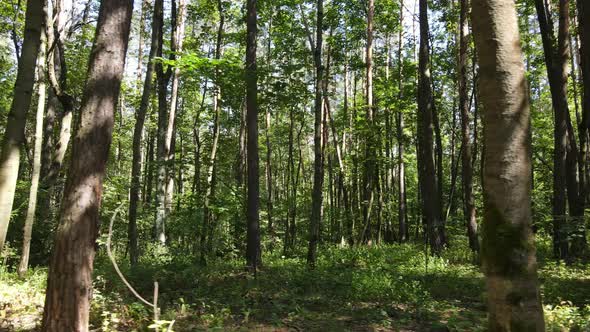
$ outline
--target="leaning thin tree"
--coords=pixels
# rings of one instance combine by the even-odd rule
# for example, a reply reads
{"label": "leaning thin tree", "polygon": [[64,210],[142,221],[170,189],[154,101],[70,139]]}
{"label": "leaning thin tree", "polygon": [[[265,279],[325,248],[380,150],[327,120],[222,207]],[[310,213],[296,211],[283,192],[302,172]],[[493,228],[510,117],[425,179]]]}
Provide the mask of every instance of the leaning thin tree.
{"label": "leaning thin tree", "polygon": [[0,155],[0,253],[3,248],[11,215],[19,170],[20,160],[20,150],[25,139],[25,128],[27,115],[31,102],[37,58],[41,41],[41,30],[44,25],[44,16],[43,12],[44,0],[28,0],[25,19],[25,29],[22,50],[18,66],[13,98],[10,111],[8,115]]}
{"label": "leaning thin tree", "polygon": [[114,113],[120,90],[128,42],[133,4],[133,0],[102,0],[100,7],[94,43],[89,62],[89,68],[80,111],[80,123],[72,148],[72,157],[62,203],[62,207],[49,270],[42,330],[46,332],[69,331],[88,331],[89,310],[92,291],[92,275],[99,221],[99,211],[102,195],[102,187],[113,129]]}

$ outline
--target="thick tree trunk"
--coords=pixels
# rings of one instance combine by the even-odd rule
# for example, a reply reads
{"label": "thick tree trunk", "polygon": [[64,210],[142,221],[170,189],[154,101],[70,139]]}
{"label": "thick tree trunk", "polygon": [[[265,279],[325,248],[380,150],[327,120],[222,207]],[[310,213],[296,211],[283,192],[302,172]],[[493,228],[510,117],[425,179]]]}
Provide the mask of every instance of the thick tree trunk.
{"label": "thick tree trunk", "polygon": [[314,48],[314,61],[316,73],[315,82],[314,121],[314,170],[312,196],[312,207],[310,221],[309,243],[307,257],[307,264],[314,268],[317,258],[317,250],[320,234],[320,227],[322,220],[323,184],[324,175],[323,160],[323,132],[322,125],[323,103],[322,91],[323,77],[322,55],[323,39],[323,0],[317,0],[316,44]]}
{"label": "thick tree trunk", "polygon": [[247,117],[247,188],[247,236],[246,263],[249,268],[255,271],[261,263],[260,235],[259,218],[259,162],[258,139],[258,106],[257,95],[258,91],[257,84],[258,79],[256,59],[257,27],[257,0],[247,0],[247,32],[246,55],[246,95]]}
{"label": "thick tree trunk", "polygon": [[44,0],[28,0],[25,19],[25,29],[21,55],[18,66],[13,98],[10,111],[7,118],[6,128],[2,143],[2,150],[0,154],[0,253],[4,247],[6,236],[11,215],[20,163],[20,150],[25,138],[24,133],[28,111],[30,106],[34,83],[35,69],[41,41],[41,32],[45,18],[43,12]]}
{"label": "thick tree trunk", "polygon": [[489,316],[488,327],[490,331],[544,331],[544,318],[537,278],[534,237],[531,226],[531,130],[528,91],[521,51],[515,4],[513,0],[473,0],[472,19],[480,70],[480,93],[482,104],[485,109],[484,126],[485,163],[484,170],[485,185],[484,190],[484,216],[482,249],[483,267],[486,277]]}
{"label": "thick tree trunk", "polygon": [[100,6],[95,39],[89,62],[89,69],[81,109],[81,122],[73,145],[71,163],[65,189],[60,216],[60,224],[56,233],[54,249],[49,269],[42,331],[48,332],[59,331],[88,331],[90,300],[92,293],[92,275],[95,246],[99,228],[99,209],[102,196],[102,187],[112,134],[115,110],[123,74],[133,6],[131,1],[103,0]]}
{"label": "thick tree trunk", "polygon": [[25,222],[21,257],[18,269],[18,273],[20,277],[24,276],[28,268],[31,239],[33,224],[35,219],[35,215],[39,182],[40,178],[43,130],[43,120],[45,107],[46,87],[45,81],[46,41],[46,35],[43,28],[41,34],[41,40],[37,62],[38,102],[36,116],[35,136],[33,165],[31,177],[31,182],[28,205]]}
{"label": "thick tree trunk", "polygon": [[440,228],[441,224],[440,215],[440,204],[438,192],[438,184],[435,176],[436,172],[434,151],[433,146],[434,135],[433,131],[434,123],[432,107],[433,103],[430,65],[428,14],[427,0],[419,0],[420,33],[419,62],[418,107],[418,157],[419,173],[420,191],[422,199],[422,211],[423,217],[426,223],[426,230],[431,250],[434,254],[439,254],[442,249],[442,239],[440,235]]}
{"label": "thick tree trunk", "polygon": [[479,244],[477,232],[477,225],[475,205],[473,191],[472,147],[470,139],[470,107],[468,99],[467,54],[469,41],[467,36],[469,35],[467,17],[469,10],[469,4],[468,0],[461,0],[460,5],[460,22],[459,26],[460,32],[459,70],[459,107],[461,112],[462,146],[461,152],[462,164],[462,178],[463,190],[464,216],[471,250],[475,252],[479,252]]}
{"label": "thick tree trunk", "polygon": [[160,6],[155,6],[152,18],[152,30],[151,43],[146,74],[144,81],[143,90],[139,108],[136,114],[136,121],[134,131],[133,142],[131,180],[129,204],[129,210],[128,239],[129,243],[130,263],[133,265],[137,263],[139,256],[137,238],[137,213],[139,196],[141,169],[141,150],[143,130],[152,92],[153,81],[154,81],[153,75],[155,64],[154,59],[160,46],[159,45],[162,38],[162,26],[158,25],[161,22],[163,13]]}

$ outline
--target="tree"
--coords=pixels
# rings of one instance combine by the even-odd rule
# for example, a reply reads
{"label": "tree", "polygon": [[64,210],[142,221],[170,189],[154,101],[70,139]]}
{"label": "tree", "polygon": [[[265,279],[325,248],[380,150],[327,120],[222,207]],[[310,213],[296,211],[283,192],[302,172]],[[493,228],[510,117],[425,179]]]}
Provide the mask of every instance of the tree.
{"label": "tree", "polygon": [[427,0],[419,0],[420,37],[419,60],[418,105],[418,159],[420,192],[422,200],[422,212],[426,225],[426,231],[431,250],[435,254],[439,254],[442,249],[442,240],[440,234],[441,218],[440,211],[440,197],[438,193],[438,185],[436,176],[435,159],[433,148],[433,129],[434,125],[432,88],[430,62],[429,32],[428,21],[428,7]]}
{"label": "tree", "polygon": [[[204,204],[204,225],[201,236],[202,256],[203,261],[206,253],[210,253],[212,246],[212,239],[214,227],[214,216],[211,208],[211,204],[215,199],[215,179],[218,145],[219,147],[219,138],[221,129],[220,125],[221,105],[221,86],[220,82],[221,78],[219,69],[216,69],[215,72],[213,96],[212,95],[214,116],[213,123],[213,136],[207,174]],[[217,10],[219,14],[219,23],[217,31],[217,35],[214,56],[216,60],[220,60],[222,55],[223,45],[223,39],[225,18],[223,8],[223,4],[221,0],[217,0]]]}
{"label": "tree", "polygon": [[136,120],[133,137],[131,181],[129,204],[129,217],[128,234],[130,258],[131,264],[136,264],[139,257],[137,239],[137,214],[140,184],[141,164],[141,147],[142,139],[147,112],[149,105],[154,80],[153,75],[155,64],[154,60],[158,50],[160,48],[159,44],[162,39],[162,28],[159,23],[163,14],[161,10],[161,6],[155,5],[152,20],[152,32],[150,50],[147,67],[140,104],[136,116]]}
{"label": "tree", "polygon": [[373,50],[374,28],[374,0],[369,0],[367,10],[367,42],[365,51],[366,73],[365,89],[366,95],[366,112],[367,132],[363,180],[363,189],[362,193],[363,205],[363,217],[364,229],[362,233],[363,238],[360,240],[369,241],[371,238],[371,224],[370,226],[372,208],[374,199],[374,189],[376,182],[376,172],[375,133],[375,128],[373,90]]}
{"label": "tree", "polygon": [[257,0],[247,0],[247,17],[246,21],[247,29],[246,52],[246,95],[247,119],[246,123],[247,127],[247,237],[246,260],[247,266],[251,269],[255,271],[261,263],[259,214],[259,160],[258,137],[258,103],[257,99],[258,87],[258,79],[256,59],[257,27]]}
{"label": "tree", "polygon": [[485,147],[484,170],[484,212],[482,256],[487,288],[489,317],[488,326],[491,331],[544,331],[544,320],[537,278],[534,238],[531,227],[531,132],[528,90],[520,45],[515,5],[513,0],[472,0],[472,21],[480,70],[479,93],[485,113],[484,122],[484,143]]}
{"label": "tree", "polygon": [[[36,114],[35,137],[33,163],[31,178],[31,185],[29,195],[29,199],[24,228],[23,233],[23,241],[21,257],[18,269],[19,276],[23,277],[28,268],[32,230],[35,217],[38,191],[41,169],[41,157],[43,133],[43,122],[45,107],[46,86],[45,82],[46,48],[47,43],[45,31],[41,29],[41,40],[37,62],[37,70],[38,102]],[[46,18],[46,5],[43,13]]]}
{"label": "tree", "polygon": [[[590,126],[590,22],[590,6],[587,1],[577,0],[578,20],[578,31],[580,43],[580,62],[582,77],[583,89],[582,112],[582,121],[579,126],[580,152],[579,162],[584,167],[580,167],[581,173],[581,178],[586,179],[582,184],[580,200],[585,203],[588,201],[588,196],[590,193],[590,137],[588,137]],[[587,249],[586,231],[584,219],[582,217],[581,222],[576,225],[576,235],[572,241],[572,252],[576,253],[580,253]]]}
{"label": "tree", "polygon": [[44,0],[28,0],[25,21],[25,31],[21,54],[18,64],[17,76],[14,88],[13,98],[2,143],[2,150],[0,154],[0,253],[4,247],[7,231],[11,216],[20,162],[20,150],[25,138],[24,131],[28,112],[31,102],[37,58],[41,42],[41,31],[44,25],[44,16],[43,12]]}
{"label": "tree", "polygon": [[[569,257],[569,250],[568,231],[566,224],[567,219],[566,210],[566,199],[570,198],[570,214],[576,215],[575,205],[578,199],[578,190],[573,188],[573,183],[568,175],[572,170],[568,167],[573,156],[571,151],[575,134],[567,128],[571,126],[567,96],[567,69],[569,57],[569,0],[559,0],[559,29],[557,41],[554,35],[551,14],[547,5],[543,0],[536,0],[535,2],[543,44],[546,65],[553,106],[555,127],[554,128],[553,201],[553,236],[554,256],[565,259]],[[578,171],[574,165],[574,173]]]}
{"label": "tree", "polygon": [[[405,139],[403,131],[404,127],[404,115],[401,106],[397,113],[396,123],[398,150],[398,167],[397,171],[398,191],[398,207],[399,241],[402,242],[409,240],[407,208],[406,183],[405,174],[405,164],[404,159],[405,147],[404,145]],[[403,58],[402,60],[404,21],[403,17],[404,7],[404,2],[402,0],[400,4],[400,29],[398,33],[398,47],[397,54],[399,63],[398,66],[398,100],[402,101],[404,97],[403,90]]]}
{"label": "tree", "polygon": [[[171,66],[165,72],[162,62],[158,61],[155,67],[157,80],[158,110],[157,137],[157,146],[156,150],[157,164],[156,195],[156,218],[155,222],[156,240],[163,247],[166,243],[166,233],[165,226],[167,215],[167,178],[169,147],[167,136],[167,128],[170,123],[174,123],[174,119],[169,120],[167,100],[168,92],[168,87],[171,75]],[[173,0],[171,8],[172,25],[173,29],[170,47],[173,55],[175,44],[176,10],[176,0]],[[159,11],[163,13],[163,0],[156,0],[154,7],[154,11]],[[163,58],[163,34],[161,34],[157,56]],[[164,19],[163,14],[159,19],[158,25],[163,29],[164,25]],[[175,58],[172,54],[170,58]]]}
{"label": "tree", "polygon": [[323,99],[322,95],[323,73],[324,69],[322,65],[323,29],[323,19],[324,13],[323,4],[323,0],[317,0],[316,19],[316,43],[313,47],[315,71],[315,88],[314,111],[314,168],[312,196],[312,208],[310,220],[309,246],[307,256],[307,264],[314,268],[317,258],[317,250],[320,234],[320,227],[322,216],[323,190],[324,171],[323,162],[323,142],[322,138],[323,130],[322,126],[323,114]]}
{"label": "tree", "polygon": [[467,61],[468,37],[468,29],[467,16],[469,11],[468,4],[468,0],[461,0],[459,32],[460,41],[459,60],[459,106],[461,113],[462,153],[462,176],[463,190],[464,212],[465,222],[467,226],[470,248],[475,252],[479,252],[479,246],[477,230],[477,224],[473,188],[472,149],[470,129],[470,123],[468,93]]}
{"label": "tree", "polygon": [[114,115],[123,73],[128,42],[133,4],[133,1],[103,0],[100,6],[94,43],[89,62],[89,68],[80,111],[80,123],[72,148],[72,156],[60,214],[60,221],[57,231],[48,276],[46,296],[42,327],[42,331],[87,331],[92,290],[92,275],[95,252],[95,242],[98,236],[99,212],[102,195],[102,187],[113,129]]}

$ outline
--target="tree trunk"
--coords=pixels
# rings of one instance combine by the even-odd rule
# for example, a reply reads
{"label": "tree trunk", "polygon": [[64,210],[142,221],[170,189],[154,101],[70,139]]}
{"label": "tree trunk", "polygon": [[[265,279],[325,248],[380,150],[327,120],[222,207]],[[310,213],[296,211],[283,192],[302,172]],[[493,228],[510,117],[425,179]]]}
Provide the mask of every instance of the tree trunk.
{"label": "tree trunk", "polygon": [[[407,213],[406,183],[405,178],[405,163],[404,159],[405,145],[405,138],[403,133],[404,123],[403,111],[400,104],[397,114],[396,124],[398,147],[398,170],[397,174],[398,188],[398,221],[399,231],[398,238],[400,243],[408,241],[409,237]],[[403,15],[404,9],[403,0],[402,1],[400,7],[400,30],[398,34],[398,48],[397,52],[399,64],[398,65],[398,101],[402,101],[404,97],[403,90],[403,60],[402,56],[403,46]]]}
{"label": "tree trunk", "polygon": [[[202,254],[202,259],[204,262],[205,255],[211,251],[212,247],[212,240],[214,224],[214,217],[212,213],[210,204],[215,198],[215,182],[217,153],[220,133],[221,89],[219,80],[221,79],[219,70],[215,70],[215,85],[213,93],[213,109],[214,113],[213,128],[213,138],[207,176],[206,189],[204,205],[204,231],[201,235]],[[222,2],[219,0],[217,2],[218,12],[220,16],[220,20],[217,35],[215,54],[215,59],[219,60],[221,57],[224,28],[224,16]]]}
{"label": "tree trunk", "polygon": [[[271,246],[270,248],[271,252],[275,240],[273,220],[273,190],[272,167],[272,149],[270,141],[271,131],[271,120],[270,105],[265,106],[265,130],[266,158],[266,178],[267,200],[267,209],[268,231],[269,235],[271,238]],[[271,51],[272,14],[272,10],[271,8],[270,13],[271,16],[269,20],[267,48],[267,67],[270,73],[271,71]]]}
{"label": "tree trunk", "polygon": [[257,0],[247,0],[247,25],[246,62],[246,95],[247,117],[247,188],[247,238],[246,263],[249,268],[255,271],[261,263],[260,236],[259,221],[259,162],[258,139],[258,112],[257,89],[258,79],[256,59],[257,27]]}
{"label": "tree trunk", "polygon": [[367,132],[363,181],[363,217],[364,229],[360,241],[369,242],[373,237],[371,225],[371,215],[374,198],[374,192],[376,180],[377,168],[376,164],[377,160],[375,151],[376,139],[374,115],[373,94],[373,50],[374,0],[368,0],[367,17],[367,41],[365,58],[366,64],[366,105]]}
{"label": "tree trunk", "polygon": [[[174,189],[174,170],[175,148],[175,142],[177,121],[178,103],[178,93],[180,74],[180,69],[177,65],[172,71],[172,81],[170,103],[170,109],[168,113],[168,122],[166,127],[165,144],[164,148],[166,172],[165,197],[165,203],[166,215],[170,214],[172,208]],[[182,53],[185,26],[186,0],[178,0],[178,7],[173,17],[176,21],[176,25],[172,33],[173,35],[172,52]]]}
{"label": "tree trunk", "polygon": [[2,150],[0,154],[0,253],[4,247],[6,236],[11,215],[20,163],[20,150],[25,138],[24,131],[28,112],[31,102],[37,58],[41,41],[41,32],[45,18],[43,12],[44,0],[28,0],[25,19],[25,29],[21,55],[18,66],[13,98],[10,111],[7,118],[6,128],[2,143]]}
{"label": "tree trunk", "polygon": [[467,227],[470,249],[475,252],[479,252],[479,245],[477,231],[477,224],[473,190],[472,148],[470,140],[471,135],[470,130],[470,107],[468,99],[467,54],[469,41],[467,16],[469,11],[469,5],[468,0],[460,0],[460,22],[459,27],[460,31],[459,72],[459,106],[461,113],[462,145],[461,153],[462,161],[462,178],[463,190],[464,216]]}
{"label": "tree trunk", "polygon": [[71,162],[60,215],[60,223],[56,234],[54,248],[49,270],[42,330],[46,332],[61,331],[88,331],[90,300],[92,293],[92,272],[99,227],[99,209],[102,196],[102,187],[112,134],[115,110],[123,74],[132,14],[132,1],[103,0],[100,6],[93,49],[89,61],[89,69],[80,112],[81,120],[73,145]]}
{"label": "tree trunk", "polygon": [[484,216],[482,250],[483,266],[486,277],[489,316],[488,327],[490,331],[544,331],[544,318],[537,278],[534,238],[531,227],[531,132],[528,90],[522,56],[515,5],[513,0],[473,0],[472,19],[480,70],[480,98],[485,109],[484,126],[485,165],[484,170]]}
{"label": "tree trunk", "polygon": [[314,50],[314,61],[316,73],[315,82],[314,121],[314,170],[312,196],[312,207],[310,221],[309,243],[307,257],[307,264],[312,267],[315,266],[317,258],[317,249],[320,233],[320,225],[322,220],[323,182],[324,175],[323,160],[323,150],[322,146],[323,142],[322,116],[323,112],[323,99],[322,95],[323,73],[324,69],[322,65],[323,29],[323,0],[317,0],[316,44]]}
{"label": "tree trunk", "polygon": [[429,42],[428,37],[429,33],[427,9],[427,0],[419,0],[420,37],[419,58],[418,110],[418,156],[420,191],[422,199],[422,211],[423,217],[426,223],[426,231],[432,253],[439,255],[442,248],[442,240],[440,234],[440,205],[436,175],[435,158],[433,148],[433,132],[434,122],[432,109],[433,105],[430,65]]}
{"label": "tree trunk", "polygon": [[[163,246],[166,244],[166,237],[165,224],[167,215],[166,212],[166,200],[167,170],[166,160],[168,155],[166,140],[168,120],[167,103],[167,92],[170,75],[168,71],[164,72],[162,62],[157,62],[155,67],[157,78],[158,110],[157,142],[156,157],[157,161],[156,196],[156,205],[155,236],[158,243]],[[158,10],[163,13],[163,0],[156,0],[154,6],[154,11]],[[157,52],[158,57],[163,57],[163,38],[159,43],[159,48]],[[162,16],[157,24],[163,28],[164,24]],[[175,7],[175,0],[171,1]],[[171,17],[175,17],[175,10]],[[172,35],[175,35],[173,30]]]}
{"label": "tree trunk", "polygon": [[560,0],[559,34],[557,42],[553,33],[553,24],[551,20],[551,14],[544,0],[535,0],[536,9],[540,27],[552,100],[555,121],[554,134],[553,199],[553,243],[555,256],[564,259],[568,257],[568,243],[566,225],[566,204],[567,194],[573,194],[566,189],[567,179],[567,155],[568,133],[567,122],[567,115],[569,111],[567,96],[567,67],[569,55],[569,0]]}
{"label": "tree trunk", "polygon": [[[579,55],[580,53],[580,64],[583,88],[582,111],[582,120],[579,131],[580,139],[580,156],[578,161],[581,165],[580,170],[585,179],[582,185],[580,196],[582,208],[586,206],[587,197],[590,192],[589,188],[590,184],[589,172],[590,152],[590,143],[588,139],[588,132],[590,129],[590,5],[587,1],[581,0],[577,0],[578,20],[578,30],[580,46]],[[575,226],[576,236],[573,237],[572,244],[572,253],[582,253],[587,249],[586,230],[584,218]]]}
{"label": "tree trunk", "polygon": [[[62,33],[65,27],[65,11],[62,0],[57,0],[53,9],[53,26],[48,26],[47,33],[47,39],[48,45],[53,45],[52,50],[48,55],[48,78],[52,88],[52,92],[62,105],[63,111],[60,117],[60,126],[58,139],[53,155],[49,172],[42,180],[45,186],[49,188],[54,186],[60,175],[71,137],[74,105],[74,98],[67,93],[68,88],[67,79],[68,74],[67,63],[65,57],[65,33]],[[86,20],[83,20],[84,25]]]}
{"label": "tree trunk", "polygon": [[129,206],[129,214],[128,235],[130,259],[130,264],[135,265],[138,261],[139,255],[137,243],[137,214],[140,184],[141,162],[141,151],[142,135],[144,130],[144,126],[152,92],[153,80],[153,73],[155,64],[154,59],[160,46],[158,45],[162,39],[162,27],[158,24],[162,19],[163,13],[160,6],[155,6],[152,21],[152,31],[150,51],[142,95],[139,108],[136,114],[136,120],[133,137],[133,149]]}
{"label": "tree trunk", "polygon": [[35,138],[34,149],[33,165],[31,177],[31,183],[28,206],[25,222],[21,257],[18,269],[18,273],[21,278],[24,276],[28,267],[32,230],[35,217],[36,206],[41,167],[41,160],[43,129],[43,121],[45,106],[46,87],[45,80],[46,42],[46,35],[43,28],[41,32],[39,53],[37,61],[38,101],[36,116]]}

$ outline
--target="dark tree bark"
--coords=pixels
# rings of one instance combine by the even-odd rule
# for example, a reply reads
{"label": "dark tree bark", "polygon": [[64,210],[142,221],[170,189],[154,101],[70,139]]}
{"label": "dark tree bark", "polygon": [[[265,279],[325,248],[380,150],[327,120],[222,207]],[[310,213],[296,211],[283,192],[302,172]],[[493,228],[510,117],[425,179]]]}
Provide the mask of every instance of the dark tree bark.
{"label": "dark tree bark", "polygon": [[[579,55],[583,89],[582,108],[582,120],[579,126],[580,152],[579,158],[580,168],[580,176],[585,180],[581,182],[580,198],[580,204],[584,210],[590,190],[590,141],[589,137],[590,123],[590,2],[582,0],[577,0],[578,22],[578,30],[580,46]],[[580,222],[576,225],[575,230],[576,233],[572,241],[572,253],[582,253],[587,249],[586,230],[584,219],[583,217]]]}
{"label": "dark tree bark", "polygon": [[258,89],[258,79],[256,59],[257,27],[257,0],[247,0],[247,32],[246,55],[246,96],[247,118],[247,174],[247,237],[246,264],[250,269],[255,271],[261,262],[259,215],[259,160],[258,137],[258,103],[257,99]]}
{"label": "dark tree bark", "polygon": [[569,253],[566,224],[567,217],[566,210],[566,199],[570,196],[575,194],[571,187],[567,188],[568,150],[568,140],[572,139],[573,132],[568,132],[568,118],[569,110],[567,98],[567,68],[569,56],[569,0],[559,0],[560,11],[558,39],[556,40],[553,31],[553,24],[550,11],[544,0],[535,0],[536,9],[540,27],[550,88],[551,92],[555,123],[554,132],[553,198],[553,248],[555,256],[564,259],[568,257]]}
{"label": "dark tree bark", "polygon": [[100,7],[93,50],[90,57],[88,74],[82,101],[80,125],[73,144],[71,163],[65,189],[60,216],[60,223],[56,233],[54,249],[49,269],[45,304],[42,331],[88,331],[89,310],[92,291],[92,275],[96,241],[99,228],[99,211],[102,195],[102,187],[112,134],[115,110],[120,88],[124,67],[129,35],[133,5],[132,1],[102,0]]}
{"label": "dark tree bark", "polygon": [[140,184],[141,162],[141,151],[142,135],[144,130],[144,126],[151,95],[154,80],[153,75],[155,64],[154,59],[160,47],[159,44],[162,39],[162,27],[159,23],[163,21],[163,17],[162,6],[155,4],[152,19],[152,30],[151,43],[146,74],[144,81],[143,90],[139,108],[136,114],[136,120],[133,139],[133,149],[129,208],[128,217],[129,215],[128,234],[130,261],[132,265],[137,264],[139,255],[137,240],[137,214]]}
{"label": "dark tree bark", "polygon": [[420,35],[419,62],[418,107],[418,156],[420,191],[422,199],[422,212],[426,225],[426,230],[431,250],[434,254],[439,254],[442,249],[442,239],[440,235],[440,228],[441,224],[440,215],[440,198],[438,194],[438,184],[436,178],[435,156],[433,146],[434,135],[433,131],[434,123],[432,107],[433,103],[430,64],[428,13],[427,0],[419,0]]}
{"label": "dark tree bark", "polygon": [[25,17],[24,38],[21,55],[18,66],[13,98],[10,111],[7,118],[6,128],[3,138],[0,156],[0,252],[3,249],[10,220],[19,170],[20,156],[20,150],[25,139],[25,128],[28,111],[30,107],[33,90],[36,63],[41,41],[41,31],[45,20],[43,12],[44,0],[28,0]]}
{"label": "dark tree bark", "polygon": [[323,157],[323,136],[322,122],[323,106],[322,88],[323,80],[322,52],[323,42],[323,0],[317,0],[316,44],[314,48],[314,61],[316,73],[315,82],[314,121],[314,170],[312,196],[312,207],[310,221],[309,243],[307,257],[307,264],[312,267],[315,266],[317,258],[317,250],[320,234],[321,214],[323,198],[323,182],[324,178]]}

